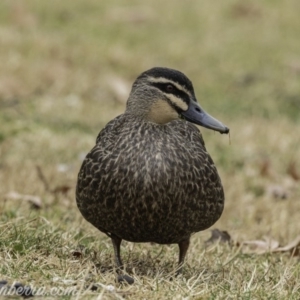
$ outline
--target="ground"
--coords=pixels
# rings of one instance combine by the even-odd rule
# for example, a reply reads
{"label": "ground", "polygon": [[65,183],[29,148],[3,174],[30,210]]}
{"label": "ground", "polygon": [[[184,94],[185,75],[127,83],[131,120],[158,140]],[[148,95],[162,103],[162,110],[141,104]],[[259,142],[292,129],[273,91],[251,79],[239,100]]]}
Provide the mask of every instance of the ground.
{"label": "ground", "polygon": [[[268,248],[260,252],[261,247],[245,248],[242,243],[255,240],[272,239],[284,247],[300,235],[299,213],[300,209],[300,135],[299,131],[300,101],[300,34],[299,1],[195,1],[110,1],[82,0],[48,1],[30,0],[26,1],[2,0],[0,4],[0,226],[0,280],[6,280],[11,284],[15,281],[37,288],[45,287],[49,299],[56,297],[49,292],[54,288],[64,291],[75,286],[75,294],[59,297],[66,299],[118,299],[300,299],[300,264],[297,250],[275,252]],[[85,221],[77,209],[74,196],[77,174],[84,155],[93,147],[97,134],[107,122],[124,111],[131,84],[138,74],[154,66],[164,66],[182,70],[193,82],[197,97],[203,108],[230,128],[230,137],[201,128],[208,149],[216,164],[223,182],[226,198],[225,210],[221,218],[211,229],[227,230],[231,237],[231,243],[215,242],[207,248],[205,242],[210,236],[210,230],[195,234],[192,238],[183,274],[176,279],[172,276],[177,264],[178,247],[123,242],[122,253],[127,268],[136,280],[133,285],[116,284],[113,266],[113,250],[109,239]],[[98,285],[96,292],[89,289],[88,285]]]}

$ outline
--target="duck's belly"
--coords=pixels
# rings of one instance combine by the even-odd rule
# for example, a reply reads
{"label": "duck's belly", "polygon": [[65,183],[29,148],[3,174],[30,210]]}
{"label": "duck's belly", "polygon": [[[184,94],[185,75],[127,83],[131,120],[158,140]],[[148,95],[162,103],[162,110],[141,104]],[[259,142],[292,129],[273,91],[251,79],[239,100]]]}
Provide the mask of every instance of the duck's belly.
{"label": "duck's belly", "polygon": [[120,163],[100,168],[97,174],[93,174],[91,181],[85,186],[84,199],[77,199],[79,209],[87,220],[100,230],[108,233],[112,233],[125,240],[136,242],[177,243],[194,233],[208,228],[216,222],[222,214],[224,202],[224,195],[220,179],[214,166],[202,165],[192,160],[188,163],[176,162],[171,160],[162,162],[159,156],[155,155],[153,162],[149,159],[142,167],[135,161],[125,164]]}
{"label": "duck's belly", "polygon": [[[145,199],[151,200],[154,199],[150,197],[138,199],[132,198],[128,200],[132,203],[125,206],[121,205],[116,205],[113,210],[103,210],[103,208],[99,210],[99,215],[105,214],[103,216],[104,223],[97,219],[94,225],[116,235],[125,240],[136,242],[153,242],[162,244],[177,243],[184,239],[188,238],[191,234],[208,228],[214,224],[219,218],[223,210],[223,205],[219,201],[219,205],[213,205],[196,198],[191,198],[189,203],[182,201],[182,198],[161,196],[159,201],[145,202]],[[123,203],[123,201],[118,202]]]}

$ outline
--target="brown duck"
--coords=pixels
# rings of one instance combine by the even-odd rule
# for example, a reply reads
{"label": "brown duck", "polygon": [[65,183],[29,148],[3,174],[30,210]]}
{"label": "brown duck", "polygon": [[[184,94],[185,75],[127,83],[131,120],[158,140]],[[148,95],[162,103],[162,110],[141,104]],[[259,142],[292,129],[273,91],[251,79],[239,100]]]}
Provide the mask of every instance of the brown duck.
{"label": "brown duck", "polygon": [[193,123],[223,133],[228,133],[229,129],[204,111],[197,101],[191,81],[182,73],[172,69],[156,67],[141,74],[135,81],[128,99],[125,113],[110,121],[97,137],[96,144],[84,160],[78,176],[76,195],[78,208],[86,220],[110,237],[113,244],[117,266],[121,268],[120,245],[123,239],[132,242],[154,242],[160,244],[178,243],[179,247],[179,270],[180,270],[188,249],[190,238],[193,233],[207,229],[220,218],[224,205],[224,192],[216,167],[205,147],[201,133]]}

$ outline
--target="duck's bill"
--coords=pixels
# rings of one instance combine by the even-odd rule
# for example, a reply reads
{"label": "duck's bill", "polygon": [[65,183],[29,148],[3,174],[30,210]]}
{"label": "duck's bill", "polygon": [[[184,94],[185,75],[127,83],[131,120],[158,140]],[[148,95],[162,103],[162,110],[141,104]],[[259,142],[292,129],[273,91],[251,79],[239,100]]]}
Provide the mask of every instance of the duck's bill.
{"label": "duck's bill", "polygon": [[197,102],[191,102],[187,111],[181,113],[184,119],[195,124],[202,126],[206,128],[214,130],[219,132],[222,134],[228,134],[229,132],[229,128],[213,117],[211,116],[203,110]]}

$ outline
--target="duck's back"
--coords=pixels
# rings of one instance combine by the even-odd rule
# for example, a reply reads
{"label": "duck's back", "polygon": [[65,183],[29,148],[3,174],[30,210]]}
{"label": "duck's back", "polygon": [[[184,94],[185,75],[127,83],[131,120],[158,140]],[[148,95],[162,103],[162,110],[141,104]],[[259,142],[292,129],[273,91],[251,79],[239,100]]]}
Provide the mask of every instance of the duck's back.
{"label": "duck's back", "polygon": [[205,148],[201,134],[195,126],[183,120],[173,121],[165,125],[160,125],[149,122],[134,119],[124,113],[112,121],[101,131],[97,139],[96,145],[87,156],[83,163],[79,174],[76,195],[78,207],[85,218],[96,227],[105,233],[111,233],[125,240],[136,242],[177,243],[188,237],[193,233],[208,228],[218,220],[223,210],[224,196],[222,185],[219,176],[212,160]]}

